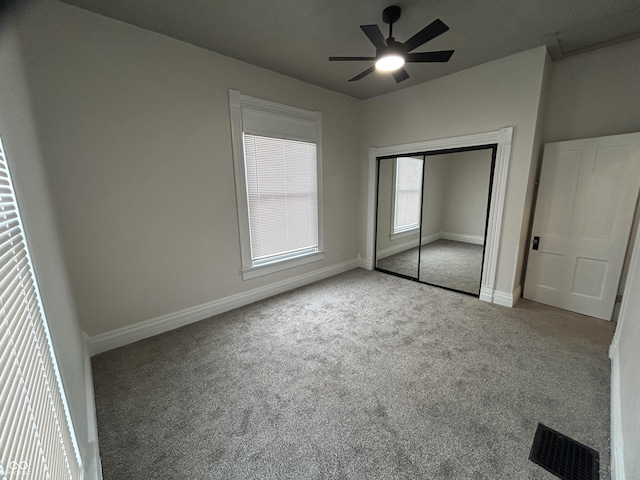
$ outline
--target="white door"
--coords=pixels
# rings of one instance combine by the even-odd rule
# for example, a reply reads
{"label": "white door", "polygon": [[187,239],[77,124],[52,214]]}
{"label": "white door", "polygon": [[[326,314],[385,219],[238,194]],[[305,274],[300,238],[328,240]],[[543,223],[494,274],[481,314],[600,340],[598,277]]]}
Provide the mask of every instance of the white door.
{"label": "white door", "polygon": [[611,320],[640,185],[640,133],[547,144],[545,148],[532,233],[524,292],[525,298],[606,320]]}

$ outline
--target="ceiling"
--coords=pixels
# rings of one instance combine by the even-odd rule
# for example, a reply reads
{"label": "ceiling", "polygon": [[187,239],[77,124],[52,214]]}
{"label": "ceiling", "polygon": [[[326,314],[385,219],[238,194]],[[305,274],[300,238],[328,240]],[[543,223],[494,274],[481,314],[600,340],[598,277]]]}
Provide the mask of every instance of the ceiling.
{"label": "ceiling", "polygon": [[[547,45],[554,59],[640,36],[640,2],[632,0],[398,0],[202,0],[63,0],[67,3],[156,32],[310,83],[360,99],[366,99],[437,78],[540,45]],[[448,63],[407,64],[406,69],[411,78],[397,85],[391,75],[376,72],[355,83],[347,80],[372,65],[367,62],[328,62],[328,56],[374,56],[375,50],[358,25],[378,24],[386,37],[389,28],[382,22],[382,9],[394,3],[402,7],[402,16],[394,26],[394,38],[403,42],[438,17],[449,26],[450,30],[419,48],[415,52],[454,49],[455,53]]]}

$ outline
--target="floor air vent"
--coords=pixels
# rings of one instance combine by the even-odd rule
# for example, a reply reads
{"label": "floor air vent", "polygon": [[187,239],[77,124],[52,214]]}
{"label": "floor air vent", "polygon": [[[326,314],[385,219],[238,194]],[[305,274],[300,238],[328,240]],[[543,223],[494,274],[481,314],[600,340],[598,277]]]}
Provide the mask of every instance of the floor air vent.
{"label": "floor air vent", "polygon": [[598,452],[578,442],[539,423],[535,436],[529,459],[551,473],[563,480],[599,480],[599,456]]}

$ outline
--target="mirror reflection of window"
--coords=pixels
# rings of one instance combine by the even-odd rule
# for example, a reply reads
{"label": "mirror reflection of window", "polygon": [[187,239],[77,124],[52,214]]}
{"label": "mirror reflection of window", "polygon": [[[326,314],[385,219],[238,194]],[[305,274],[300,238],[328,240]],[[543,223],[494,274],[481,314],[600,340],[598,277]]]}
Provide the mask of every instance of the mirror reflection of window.
{"label": "mirror reflection of window", "polygon": [[431,153],[414,153],[396,157],[378,158],[378,178],[375,249],[377,270],[475,296],[479,295],[485,246],[492,171],[495,159],[495,146],[490,145],[468,150]]}
{"label": "mirror reflection of window", "polygon": [[423,156],[415,157],[401,157],[380,159],[378,166],[378,200],[377,223],[376,252],[376,268],[391,273],[418,280],[418,254],[422,196]]}
{"label": "mirror reflection of window", "polygon": [[422,158],[398,157],[395,163],[394,204],[393,234],[397,234],[418,229],[420,225],[421,199],[422,193],[422,180],[423,162]]}

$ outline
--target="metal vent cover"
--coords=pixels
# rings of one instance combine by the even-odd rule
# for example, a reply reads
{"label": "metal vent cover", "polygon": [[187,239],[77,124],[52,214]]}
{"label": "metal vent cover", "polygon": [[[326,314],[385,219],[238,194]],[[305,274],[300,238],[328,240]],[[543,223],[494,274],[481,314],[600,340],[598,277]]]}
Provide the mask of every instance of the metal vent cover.
{"label": "metal vent cover", "polygon": [[592,449],[540,423],[536,432],[529,459],[562,480],[599,480],[599,453]]}

